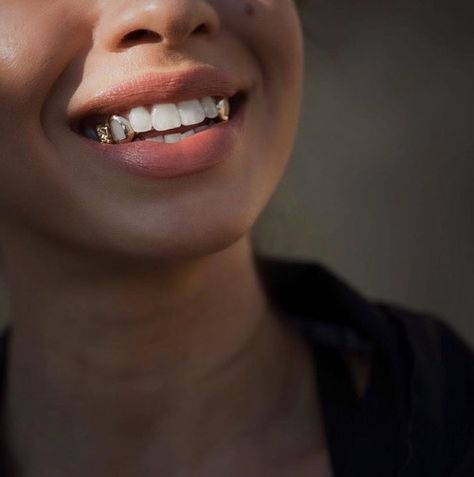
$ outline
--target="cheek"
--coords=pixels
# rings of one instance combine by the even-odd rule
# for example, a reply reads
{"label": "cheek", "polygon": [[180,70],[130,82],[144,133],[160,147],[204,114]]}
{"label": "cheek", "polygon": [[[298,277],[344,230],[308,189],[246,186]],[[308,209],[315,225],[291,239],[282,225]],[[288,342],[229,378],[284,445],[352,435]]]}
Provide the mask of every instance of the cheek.
{"label": "cheek", "polygon": [[261,59],[261,63],[266,66],[264,71],[266,86],[278,97],[274,104],[282,104],[291,111],[294,105],[299,105],[301,90],[303,63],[303,42],[300,22],[292,0],[274,0],[268,1],[260,0],[261,8],[256,11],[256,15],[260,12],[259,18],[255,18],[256,26],[254,34],[257,53]]}
{"label": "cheek", "polygon": [[52,1],[13,0],[9,2],[0,1],[0,129],[2,133],[0,152],[0,194],[3,206],[10,200],[16,201],[38,189],[41,181],[46,180],[45,173],[40,174],[39,170],[42,166],[40,158],[45,146],[42,128],[42,111],[53,85],[72,57],[72,52],[77,51],[80,42],[84,43],[84,35],[81,30],[80,23],[84,18],[70,6],[70,2]]}
{"label": "cheek", "polygon": [[259,71],[263,82],[262,87],[263,94],[267,100],[266,110],[267,131],[272,131],[271,124],[279,130],[272,133],[276,135],[282,135],[282,128],[286,131],[284,136],[290,136],[298,118],[302,88],[303,66],[303,36],[299,17],[293,0],[255,0],[239,1],[229,0],[226,4],[229,9],[226,16],[232,24],[232,29],[237,32],[237,37],[245,39],[247,49],[253,56],[254,63]]}
{"label": "cheek", "polygon": [[286,163],[291,152],[299,116],[303,77],[303,42],[300,22],[293,1],[287,0],[253,0],[254,13],[249,19],[249,41],[259,65],[263,80],[263,96],[265,100],[265,123],[264,134],[270,156],[280,163]]}
{"label": "cheek", "polygon": [[39,120],[42,107],[47,98],[51,88],[81,43],[84,44],[85,28],[81,26],[85,19],[82,10],[74,10],[70,2],[54,1],[13,0],[12,2],[1,2],[0,9],[0,107],[9,113],[8,120],[2,114],[2,130],[8,130],[10,124],[18,118],[26,116],[35,117]]}
{"label": "cheek", "polygon": [[293,0],[218,0],[222,3],[220,7],[227,10],[223,16],[240,38],[246,38],[249,50],[253,52],[265,71],[270,67],[278,70],[280,74],[271,80],[280,80],[282,84],[289,79],[294,81],[301,72],[303,57],[303,38],[300,20]]}
{"label": "cheek", "polygon": [[51,74],[55,54],[54,41],[56,35],[52,35],[53,30],[49,20],[40,13],[34,1],[30,12],[26,6],[26,2],[14,2],[13,6],[0,6],[0,78],[1,100],[14,105],[20,108],[38,103],[37,99],[45,89],[47,81]]}

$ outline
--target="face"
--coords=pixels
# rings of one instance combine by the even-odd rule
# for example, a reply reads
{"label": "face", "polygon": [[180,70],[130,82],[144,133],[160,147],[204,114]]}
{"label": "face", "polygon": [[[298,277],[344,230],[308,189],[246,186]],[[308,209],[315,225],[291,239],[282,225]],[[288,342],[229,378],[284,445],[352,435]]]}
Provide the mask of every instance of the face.
{"label": "face", "polygon": [[[0,3],[0,227],[4,248],[10,235],[47,236],[90,251],[160,258],[199,256],[223,249],[248,233],[276,187],[291,151],[299,109],[302,74],[302,38],[294,0],[12,0]],[[128,143],[104,144],[84,136],[84,126],[106,122],[113,113],[129,119],[135,107],[152,113],[156,106],[173,105],[184,115],[183,101],[230,98],[230,119],[187,137],[174,144],[143,140],[145,133]],[[156,121],[171,119],[157,114]]]}

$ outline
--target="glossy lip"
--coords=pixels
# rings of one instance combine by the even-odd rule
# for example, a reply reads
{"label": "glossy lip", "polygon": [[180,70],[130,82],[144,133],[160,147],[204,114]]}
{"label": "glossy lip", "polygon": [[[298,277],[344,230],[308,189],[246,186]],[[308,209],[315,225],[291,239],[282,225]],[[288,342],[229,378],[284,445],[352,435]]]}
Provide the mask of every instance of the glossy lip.
{"label": "glossy lip", "polygon": [[150,179],[170,179],[200,173],[232,158],[235,150],[242,137],[243,126],[246,114],[248,97],[246,96],[231,116],[228,121],[217,124],[206,130],[173,144],[159,143],[148,141],[136,141],[129,143],[113,145],[104,144],[79,136],[85,147],[90,155],[112,166],[137,176]]}
{"label": "glossy lip", "polygon": [[91,116],[118,114],[126,112],[135,107],[163,103],[171,103],[210,96],[231,97],[240,92],[246,92],[249,88],[248,84],[241,78],[214,67],[205,65],[206,66],[197,66],[185,70],[169,72],[155,72],[130,80],[98,93],[85,102],[78,105],[70,104],[67,114],[71,124],[77,123],[82,119]]}

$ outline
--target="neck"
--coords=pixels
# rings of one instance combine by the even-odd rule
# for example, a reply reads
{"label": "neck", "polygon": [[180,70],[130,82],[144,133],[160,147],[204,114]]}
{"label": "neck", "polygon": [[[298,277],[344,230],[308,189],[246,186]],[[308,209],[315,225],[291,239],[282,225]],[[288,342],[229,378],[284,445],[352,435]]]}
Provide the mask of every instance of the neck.
{"label": "neck", "polygon": [[[46,247],[8,254],[7,278],[10,290],[12,333],[9,350],[8,375],[4,413],[6,439],[13,462],[28,463],[28,468],[19,466],[17,475],[146,475],[158,472],[173,476],[204,459],[216,448],[235,441],[267,422],[284,399],[289,380],[294,379],[295,343],[284,331],[268,305],[258,279],[247,237],[224,251],[196,260],[171,264],[131,265],[118,262],[106,263]],[[48,439],[39,440],[30,430],[34,428]]]}

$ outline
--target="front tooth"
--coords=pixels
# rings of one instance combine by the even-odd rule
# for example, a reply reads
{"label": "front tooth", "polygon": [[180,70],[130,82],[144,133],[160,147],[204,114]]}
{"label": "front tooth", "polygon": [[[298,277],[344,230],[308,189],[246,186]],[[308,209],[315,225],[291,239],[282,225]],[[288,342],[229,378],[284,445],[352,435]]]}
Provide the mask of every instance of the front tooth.
{"label": "front tooth", "polygon": [[200,101],[205,113],[206,117],[212,119],[216,118],[219,114],[215,102],[210,96],[203,98]]}
{"label": "front tooth", "polygon": [[181,127],[181,122],[179,113],[177,108],[175,104],[158,104],[153,107],[151,115],[152,125],[155,130],[160,131],[164,131]]}
{"label": "front tooth", "polygon": [[113,140],[117,143],[128,142],[133,140],[135,133],[129,121],[125,118],[121,116],[113,115],[109,120],[109,125],[111,133]]}
{"label": "front tooth", "polygon": [[206,117],[202,106],[199,100],[192,100],[188,101],[179,102],[177,106],[180,116],[182,125],[187,126],[198,124],[203,122]]}
{"label": "front tooth", "polygon": [[129,113],[129,120],[132,127],[136,133],[140,133],[147,132],[152,130],[152,123],[151,116],[149,112],[146,108],[142,107],[137,107],[132,109]]}
{"label": "front tooth", "polygon": [[181,139],[181,134],[179,133],[175,133],[177,134],[173,134],[165,135],[164,138],[165,143],[166,143],[170,144],[179,142]]}

